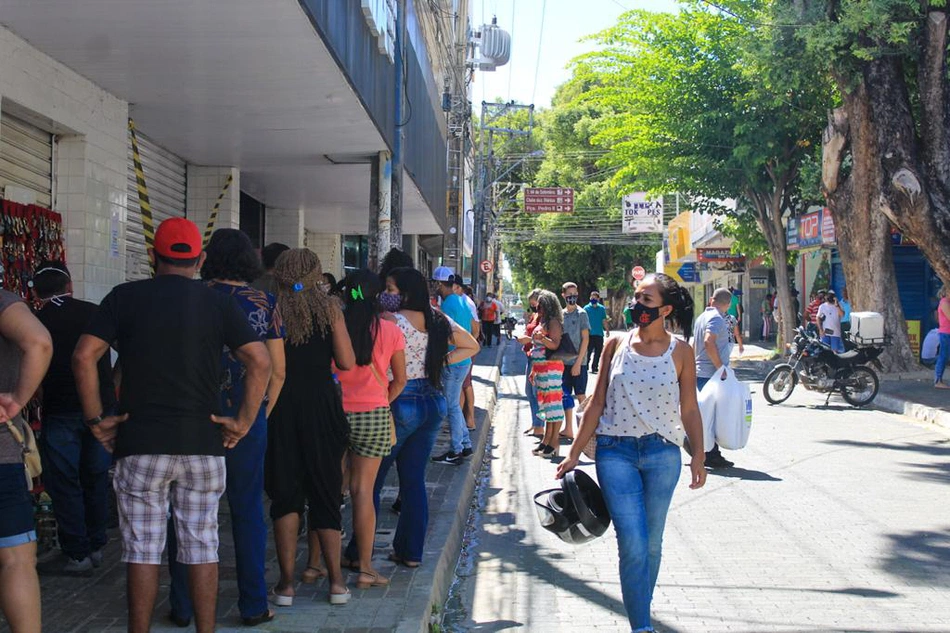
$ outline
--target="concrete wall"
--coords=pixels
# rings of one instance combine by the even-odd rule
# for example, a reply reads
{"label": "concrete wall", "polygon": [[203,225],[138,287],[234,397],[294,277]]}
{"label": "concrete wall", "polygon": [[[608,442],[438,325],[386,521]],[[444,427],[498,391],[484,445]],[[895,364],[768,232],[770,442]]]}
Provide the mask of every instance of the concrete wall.
{"label": "concrete wall", "polygon": [[343,269],[342,252],[342,236],[338,234],[319,233],[308,229],[305,233],[304,243],[305,247],[315,252],[320,258],[323,271],[331,273],[339,280],[342,276]]}
{"label": "concrete wall", "polygon": [[[34,124],[56,134],[53,171],[54,209],[63,215],[66,240],[67,262],[73,274],[75,295],[97,302],[115,285],[125,280],[126,163],[128,103],[113,96],[33,47],[4,27],[0,27],[0,109],[12,109],[22,118],[26,114]],[[118,230],[118,252],[110,248],[113,228]]]}
{"label": "concrete wall", "polygon": [[221,202],[213,229],[228,228],[240,229],[240,173],[238,169],[231,167],[201,166],[187,165],[187,189],[186,216],[198,225],[204,235],[211,212],[226,182],[228,176],[232,176],[232,181]]}

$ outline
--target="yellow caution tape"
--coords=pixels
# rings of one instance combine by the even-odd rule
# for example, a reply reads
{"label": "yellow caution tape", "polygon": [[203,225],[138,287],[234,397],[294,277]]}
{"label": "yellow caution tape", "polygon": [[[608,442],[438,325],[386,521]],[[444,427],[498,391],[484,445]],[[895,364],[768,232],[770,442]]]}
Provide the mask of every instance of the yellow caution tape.
{"label": "yellow caution tape", "polygon": [[233,180],[233,175],[229,174],[226,179],[224,186],[211,212],[203,238],[203,248],[207,246],[212,234],[217,217],[220,205]]}
{"label": "yellow caution tape", "polygon": [[[135,130],[134,120],[130,117],[128,123],[133,152],[133,160],[142,222],[146,248],[151,250],[154,246],[155,230],[147,188],[136,136]],[[154,262],[151,266],[154,275]]]}

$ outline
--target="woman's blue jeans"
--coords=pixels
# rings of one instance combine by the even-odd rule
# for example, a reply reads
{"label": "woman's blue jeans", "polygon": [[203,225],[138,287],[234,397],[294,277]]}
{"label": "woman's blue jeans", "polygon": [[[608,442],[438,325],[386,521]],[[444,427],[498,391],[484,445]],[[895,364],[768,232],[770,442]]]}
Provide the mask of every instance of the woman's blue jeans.
{"label": "woman's blue jeans", "polygon": [[[395,463],[398,474],[401,509],[393,541],[393,551],[397,557],[409,562],[421,562],[428,521],[428,500],[425,482],[427,469],[436,438],[447,413],[446,397],[425,379],[415,379],[409,381],[401,394],[391,405],[396,427],[397,441],[390,454],[382,460],[374,488],[374,506],[379,516],[380,494],[390,468]],[[344,555],[348,560],[358,560],[357,545],[354,535],[347,546]]]}
{"label": "woman's blue jeans", "polygon": [[[265,578],[265,562],[267,543],[267,528],[263,503],[264,461],[267,444],[267,428],[266,411],[263,405],[257,419],[245,437],[234,447],[226,451],[226,493],[230,509],[230,517],[235,550],[235,561],[239,594],[238,606],[241,617],[248,619],[268,612],[268,590]],[[171,518],[167,535],[169,568],[171,577],[170,604],[175,615],[182,618],[193,618],[193,607],[189,593],[188,566],[177,562],[177,539]]]}
{"label": "woman's blue jeans", "polygon": [[597,436],[596,469],[599,482],[617,534],[620,564],[620,577],[623,600],[632,631],[652,631],[650,608],[660,566],[663,534],[668,510],[681,470],[680,447],[664,439],[658,433],[640,437]]}
{"label": "woman's blue jeans", "polygon": [[941,382],[946,364],[950,358],[950,334],[939,333],[939,347],[938,354],[935,366],[935,384]]}

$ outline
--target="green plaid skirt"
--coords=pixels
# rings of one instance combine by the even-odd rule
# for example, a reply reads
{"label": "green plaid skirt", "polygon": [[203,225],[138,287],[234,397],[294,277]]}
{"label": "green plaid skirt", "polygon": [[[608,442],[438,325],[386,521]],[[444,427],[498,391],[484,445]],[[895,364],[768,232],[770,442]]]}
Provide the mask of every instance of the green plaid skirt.
{"label": "green plaid skirt", "polygon": [[382,407],[366,412],[356,412],[346,413],[350,426],[350,450],[358,456],[372,458],[380,458],[388,456],[391,451],[391,413],[389,407]]}

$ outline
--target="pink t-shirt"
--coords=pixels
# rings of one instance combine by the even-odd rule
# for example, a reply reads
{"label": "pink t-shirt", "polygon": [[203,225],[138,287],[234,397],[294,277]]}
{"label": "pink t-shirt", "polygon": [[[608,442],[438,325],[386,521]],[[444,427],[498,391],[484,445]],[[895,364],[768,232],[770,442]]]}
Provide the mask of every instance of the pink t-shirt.
{"label": "pink t-shirt", "polygon": [[950,298],[942,298],[939,303],[937,312],[938,316],[939,333],[946,334],[950,334],[950,319],[944,313],[944,307],[950,302]]}
{"label": "pink t-shirt", "polygon": [[365,412],[389,405],[387,372],[394,352],[405,350],[405,338],[398,325],[386,320],[381,320],[373,352],[373,363],[383,384],[376,378],[370,366],[356,366],[349,370],[342,371],[337,368],[337,375],[342,388],[344,410],[349,413]]}

